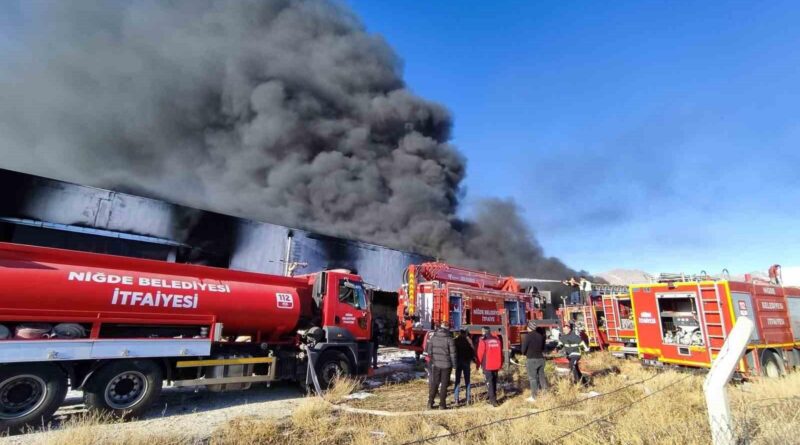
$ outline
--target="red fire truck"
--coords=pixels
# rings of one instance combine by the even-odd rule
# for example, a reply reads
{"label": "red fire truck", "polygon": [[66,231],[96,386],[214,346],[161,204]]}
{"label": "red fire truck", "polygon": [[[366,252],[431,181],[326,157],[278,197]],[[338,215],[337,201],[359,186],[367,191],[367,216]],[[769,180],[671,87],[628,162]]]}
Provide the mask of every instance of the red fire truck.
{"label": "red fire truck", "polygon": [[[528,320],[542,320],[543,312],[542,308],[537,308],[531,295],[521,292],[519,284],[513,277],[507,277],[462,268],[436,262],[408,266],[405,277],[405,283],[399,292],[398,316],[400,328],[399,336],[401,347],[422,353],[422,341],[425,334],[442,322],[447,322],[452,330],[467,329],[474,341],[480,334],[482,326],[489,326],[491,330],[502,336],[507,350],[517,350],[521,341],[520,332],[524,331]],[[542,321],[543,326],[549,321]]]}
{"label": "red fire truck", "polygon": [[2,243],[0,247],[0,431],[14,430],[29,425],[41,425],[63,402],[68,386],[83,390],[86,407],[122,415],[138,415],[158,398],[165,379],[178,387],[206,386],[211,391],[242,390],[255,383],[285,379],[309,383],[314,379],[327,386],[337,374],[361,374],[369,371],[370,306],[361,278],[341,269],[294,277],[276,276],[199,266]]}
{"label": "red fire truck", "polygon": [[627,286],[600,284],[593,284],[593,291],[589,301],[585,304],[573,305],[566,304],[559,309],[560,318],[564,324],[569,323],[575,325],[585,337],[590,347],[602,350],[608,350],[613,354],[620,357],[637,355],[636,342],[629,289]]}
{"label": "red fire truck", "polygon": [[746,353],[738,368],[740,374],[777,376],[783,374],[789,366],[800,366],[800,288],[778,286],[767,283],[717,280],[702,277],[684,281],[670,281],[631,286],[634,316],[639,355],[646,363],[660,365],[669,364],[709,368],[713,359],[717,356],[738,317],[750,317],[755,323],[756,327]]}
{"label": "red fire truck", "polygon": [[629,288],[626,286],[612,291],[607,294],[602,296],[603,313],[605,318],[605,332],[608,342],[608,350],[614,355],[620,357],[636,357],[638,353],[637,347],[632,305]]}

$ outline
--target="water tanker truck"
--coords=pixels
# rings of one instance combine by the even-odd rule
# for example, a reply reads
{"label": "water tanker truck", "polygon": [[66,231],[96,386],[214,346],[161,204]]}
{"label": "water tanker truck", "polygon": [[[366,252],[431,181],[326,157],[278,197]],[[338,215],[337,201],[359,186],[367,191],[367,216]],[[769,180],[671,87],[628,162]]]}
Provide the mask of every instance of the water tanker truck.
{"label": "water tanker truck", "polygon": [[360,277],[345,270],[329,270],[307,275],[288,277],[48,248],[0,243],[0,430],[7,431],[44,423],[64,401],[68,388],[83,390],[86,408],[123,416],[138,416],[158,399],[164,381],[176,387],[206,387],[212,391],[243,390],[257,383],[287,380],[308,384],[314,379],[326,387],[338,374],[362,374],[368,372],[371,321],[368,297]]}

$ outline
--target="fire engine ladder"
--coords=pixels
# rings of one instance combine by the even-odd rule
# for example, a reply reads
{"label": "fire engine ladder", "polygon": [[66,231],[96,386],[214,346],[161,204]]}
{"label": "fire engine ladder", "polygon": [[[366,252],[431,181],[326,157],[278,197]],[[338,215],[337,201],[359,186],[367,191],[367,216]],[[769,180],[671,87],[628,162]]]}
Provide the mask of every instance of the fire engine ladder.
{"label": "fire engine ladder", "polygon": [[[704,335],[709,355],[710,362],[714,360],[715,355],[721,350],[727,335],[724,317],[722,311],[722,306],[719,289],[719,285],[715,282],[713,287],[706,287],[702,286],[698,283],[697,287],[699,296],[699,307],[702,319]],[[713,296],[705,296],[713,291]]]}
{"label": "fire engine ladder", "polygon": [[590,342],[594,341],[594,342],[601,350],[605,348],[601,341],[598,328],[596,318],[596,314],[593,305],[584,305],[582,308],[583,317],[586,331],[589,338]]}
{"label": "fire engine ladder", "polygon": [[610,340],[611,338],[618,339],[619,337],[619,321],[614,296],[604,296],[602,300],[605,313],[605,324],[607,336]]}
{"label": "fire engine ladder", "polygon": [[443,292],[438,287],[434,287],[433,292],[433,305],[431,325],[431,330],[436,330],[439,324],[446,320],[445,308],[445,304],[442,297]]}

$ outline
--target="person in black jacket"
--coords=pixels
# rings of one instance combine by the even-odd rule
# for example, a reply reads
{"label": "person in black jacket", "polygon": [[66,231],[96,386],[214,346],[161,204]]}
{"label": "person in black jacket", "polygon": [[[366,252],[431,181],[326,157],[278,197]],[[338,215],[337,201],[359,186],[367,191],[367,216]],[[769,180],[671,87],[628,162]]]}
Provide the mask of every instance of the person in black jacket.
{"label": "person in black jacket", "polygon": [[377,317],[373,317],[372,324],[371,351],[372,358],[372,366],[375,370],[378,366],[378,352],[380,340],[383,334],[383,320],[378,319]]}
{"label": "person in black jacket", "polygon": [[450,381],[450,376],[453,366],[457,363],[455,343],[447,324],[442,324],[429,340],[427,343],[426,351],[430,358],[430,364],[432,372],[431,383],[429,387],[428,408],[432,409],[435,396],[438,390],[440,399],[439,409],[447,409],[446,402],[447,391]]}
{"label": "person in black jacket", "polygon": [[464,384],[466,385],[466,404],[471,403],[470,370],[471,363],[475,361],[475,351],[466,329],[461,329],[454,342],[456,350],[456,368],[454,392],[454,400],[456,405],[460,404],[459,397],[461,377],[463,373]]}
{"label": "person in black jacket", "polygon": [[539,390],[545,390],[548,386],[544,370],[545,365],[544,352],[546,339],[541,329],[537,327],[535,322],[528,323],[528,332],[524,335],[522,340],[521,351],[527,358],[526,363],[531,394],[527,401],[534,402]]}

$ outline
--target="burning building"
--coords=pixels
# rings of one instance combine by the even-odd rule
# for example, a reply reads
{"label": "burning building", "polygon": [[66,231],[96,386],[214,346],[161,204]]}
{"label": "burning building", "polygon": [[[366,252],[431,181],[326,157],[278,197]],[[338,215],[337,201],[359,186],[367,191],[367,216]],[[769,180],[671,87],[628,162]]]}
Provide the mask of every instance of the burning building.
{"label": "burning building", "polygon": [[5,191],[0,199],[0,241],[120,255],[184,263],[203,264],[220,267],[273,274],[298,274],[325,269],[342,268],[356,272],[375,288],[376,312],[392,323],[403,272],[408,265],[433,260],[428,256],[302,230],[195,209],[149,198],[76,184],[0,169],[0,188]]}

